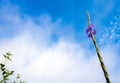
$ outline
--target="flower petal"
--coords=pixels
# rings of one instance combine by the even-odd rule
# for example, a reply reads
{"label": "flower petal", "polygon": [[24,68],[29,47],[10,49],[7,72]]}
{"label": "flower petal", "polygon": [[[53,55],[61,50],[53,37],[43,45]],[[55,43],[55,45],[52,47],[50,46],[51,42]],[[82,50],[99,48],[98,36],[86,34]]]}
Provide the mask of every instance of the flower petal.
{"label": "flower petal", "polygon": [[88,37],[91,38],[93,36],[90,34],[88,34]]}
{"label": "flower petal", "polygon": [[92,33],[95,35],[96,34],[96,30],[94,29]]}
{"label": "flower petal", "polygon": [[91,25],[90,23],[89,28],[94,28],[95,27],[92,23]]}

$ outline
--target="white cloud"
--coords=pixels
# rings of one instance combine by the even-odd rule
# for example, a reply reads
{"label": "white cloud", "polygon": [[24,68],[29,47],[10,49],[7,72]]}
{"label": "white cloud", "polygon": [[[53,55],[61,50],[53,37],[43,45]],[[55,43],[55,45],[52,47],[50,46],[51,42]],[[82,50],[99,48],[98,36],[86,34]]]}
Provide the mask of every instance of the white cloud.
{"label": "white cloud", "polygon": [[[94,58],[89,59],[91,60],[90,61],[85,59],[85,54],[84,50],[80,47],[78,46],[81,46],[75,43],[67,42],[61,39],[59,42],[51,46],[49,46],[44,49],[44,47],[39,44],[35,45],[35,42],[31,43],[31,41],[28,36],[25,36],[24,34],[24,36],[13,39],[6,42],[4,40],[4,45],[3,43],[1,49],[5,49],[10,50],[12,51],[14,55],[13,58],[13,63],[14,67],[12,66],[16,71],[16,72],[20,72],[24,78],[24,79],[28,80],[29,83],[33,83],[34,80],[37,83],[41,82],[46,83],[61,83],[63,82],[68,83],[72,82],[71,83],[77,82],[75,83],[82,82],[86,82],[84,83],[91,82],[91,83],[96,81],[98,81],[98,79],[94,80],[94,76],[92,77],[88,80],[85,79],[88,78],[92,75],[96,75],[101,72],[98,68],[99,68],[95,62],[98,60]],[[45,50],[40,50],[42,48]],[[96,71],[96,73],[94,73],[95,69]],[[3,47],[6,46],[8,47]],[[92,68],[93,66],[93,70]],[[94,68],[95,66],[96,68]]]}
{"label": "white cloud", "polygon": [[[10,18],[8,22],[4,24],[9,24],[10,21],[14,27],[15,31],[19,31],[20,29],[19,35],[17,32],[16,35],[9,38],[5,38],[0,40],[0,51],[3,53],[7,51],[11,51],[12,55],[13,53],[12,60],[13,60],[8,67],[13,69],[17,72],[15,73],[20,73],[23,78],[23,79],[27,81],[27,83],[106,83],[96,54],[92,55],[89,55],[89,58],[87,57],[89,53],[85,53],[91,49],[86,49],[80,44],[73,41],[74,33],[72,32],[73,26],[71,25],[64,25],[63,26],[61,18],[53,22],[49,15],[45,14],[39,16],[38,19],[34,18],[35,17],[23,16],[26,18],[22,18],[19,14],[21,13],[16,13],[16,17],[14,20],[14,16],[8,15],[12,13],[10,13],[6,11],[7,18]],[[104,58],[105,63],[110,74],[111,80],[112,78],[112,83],[119,83],[120,71],[115,69],[118,65],[120,63],[118,59],[118,55],[116,51],[119,48],[113,47],[112,48],[116,50],[111,50],[111,45],[107,45],[109,46],[100,50]],[[56,34],[58,37],[57,41],[55,43],[52,39],[52,34]],[[9,25],[5,26],[10,28],[13,28]],[[19,28],[19,30],[16,30],[15,27]],[[3,27],[6,25],[0,25]],[[3,19],[5,19],[6,20],[7,19],[3,17]],[[16,18],[18,19],[16,22]],[[60,28],[63,27],[65,28]]]}
{"label": "white cloud", "polygon": [[[26,35],[10,40],[6,42],[4,40],[4,45],[2,42],[1,49],[12,50],[10,51],[14,54],[12,58],[13,59],[11,67],[21,74],[24,80],[25,79],[29,83],[33,83],[33,81],[37,83],[41,82],[44,83],[77,83],[81,82],[88,83],[97,83],[95,82],[101,83],[105,83],[105,82],[102,71],[99,64],[97,56],[90,55],[88,56],[92,56],[89,59],[84,56],[86,56],[85,49],[83,48],[78,44],[64,41],[63,39],[59,40],[59,42],[51,46],[49,46],[45,47],[40,44],[37,44],[30,39],[29,36],[24,36]],[[114,68],[116,67],[118,59],[116,59],[117,57],[113,55],[117,53],[114,53],[114,49],[112,52],[110,49],[110,47],[108,47],[101,50],[106,64],[109,71],[109,73],[113,73],[111,75],[113,83],[119,83],[119,81],[116,82],[116,73]],[[119,76],[119,72],[118,74],[117,72],[118,76],[117,79]],[[111,53],[108,52],[111,51]]]}

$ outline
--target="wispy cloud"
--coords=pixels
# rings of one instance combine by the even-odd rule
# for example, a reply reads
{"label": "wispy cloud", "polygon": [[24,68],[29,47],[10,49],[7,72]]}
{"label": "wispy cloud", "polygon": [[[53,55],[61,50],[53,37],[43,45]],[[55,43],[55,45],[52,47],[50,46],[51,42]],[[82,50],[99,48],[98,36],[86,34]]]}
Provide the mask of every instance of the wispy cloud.
{"label": "wispy cloud", "polygon": [[[113,21],[112,19],[111,22],[110,21],[108,28],[107,26],[105,31],[104,29],[104,33],[99,40],[100,45],[103,44],[110,43],[113,44],[111,43],[118,44],[119,44],[120,40],[120,33],[119,35],[120,31],[120,16],[118,15],[117,15],[113,17]],[[107,39],[107,40],[106,41],[106,39]],[[103,43],[103,42],[104,42],[105,43]]]}

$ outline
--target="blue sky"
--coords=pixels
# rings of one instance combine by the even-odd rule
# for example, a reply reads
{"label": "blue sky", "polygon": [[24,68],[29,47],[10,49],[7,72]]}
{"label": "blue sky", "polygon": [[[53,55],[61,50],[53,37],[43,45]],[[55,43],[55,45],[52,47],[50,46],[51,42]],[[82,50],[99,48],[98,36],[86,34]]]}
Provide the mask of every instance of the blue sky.
{"label": "blue sky", "polygon": [[[92,1],[84,0],[27,0],[23,1],[19,0],[0,0],[0,50],[1,54],[10,50],[13,55],[13,61],[8,67],[12,69],[16,70],[16,73],[20,73],[24,79],[29,83],[44,83],[106,83],[101,69],[98,60],[93,44],[90,38],[88,38],[85,32],[87,25],[87,17],[85,13],[86,9],[90,13],[92,22],[96,27],[97,33],[95,36],[101,51],[101,53],[104,59],[105,64],[109,72],[112,83],[120,83],[119,76],[120,78],[120,68],[119,64],[120,64],[119,58],[120,58],[119,52],[120,48],[120,9],[119,0],[107,0],[109,1],[101,0],[90,0]],[[31,73],[31,76],[28,75]]]}
{"label": "blue sky", "polygon": [[[53,0],[52,1],[46,0],[43,1],[39,0],[34,0],[36,1],[28,0],[23,1],[19,0],[10,0],[11,4],[19,6],[19,11],[23,17],[24,19],[24,14],[26,14],[32,17],[36,17],[40,15],[41,14],[45,13],[49,14],[49,15],[52,19],[52,21],[54,21],[59,18],[61,18],[64,24],[70,24],[70,23],[74,26],[75,36],[77,39],[77,41],[80,36],[81,38],[81,35],[84,35],[84,30],[87,26],[87,22],[85,13],[86,9],[90,13],[92,18],[92,22],[96,25],[97,28],[100,32],[100,30],[102,26],[102,30],[107,29],[104,27],[108,27],[111,25],[109,25],[112,20],[114,20],[114,16],[119,14],[120,10],[119,9],[119,1],[117,0],[102,1],[94,0],[89,1],[83,0],[85,1],[75,0],[59,0],[61,1]],[[1,4],[4,5],[7,3],[5,2],[10,2],[5,0],[1,0]]]}

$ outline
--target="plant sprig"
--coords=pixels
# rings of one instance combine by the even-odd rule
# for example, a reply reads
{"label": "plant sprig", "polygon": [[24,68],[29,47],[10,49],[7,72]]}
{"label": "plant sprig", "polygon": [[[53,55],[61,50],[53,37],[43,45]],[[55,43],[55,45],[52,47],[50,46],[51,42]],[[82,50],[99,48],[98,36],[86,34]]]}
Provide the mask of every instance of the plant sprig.
{"label": "plant sprig", "polygon": [[[0,70],[2,78],[0,79],[0,83],[8,83],[6,82],[11,79],[8,78],[11,78],[9,77],[13,75],[15,71],[7,69],[6,66],[6,62],[8,61],[12,61],[11,58],[12,54],[9,52],[5,53],[7,54],[3,54],[4,60],[6,60],[2,63],[0,63]],[[16,77],[16,81],[12,82],[15,83],[25,83],[25,81],[19,81],[21,80],[18,81],[19,78],[20,80],[20,75],[19,73]]]}

